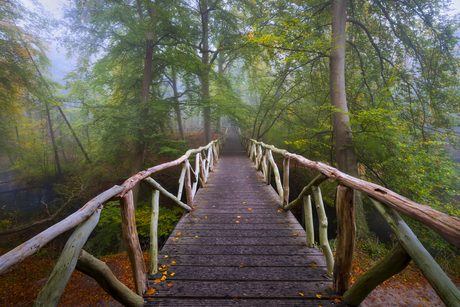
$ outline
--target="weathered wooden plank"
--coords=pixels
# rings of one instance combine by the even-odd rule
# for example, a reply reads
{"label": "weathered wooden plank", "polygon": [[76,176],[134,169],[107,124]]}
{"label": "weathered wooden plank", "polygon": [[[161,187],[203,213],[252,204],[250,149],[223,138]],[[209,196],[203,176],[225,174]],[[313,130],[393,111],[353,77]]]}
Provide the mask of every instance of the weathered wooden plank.
{"label": "weathered wooden plank", "polygon": [[[300,267],[247,267],[242,263],[233,267],[225,266],[216,266],[212,267],[206,266],[175,266],[167,267],[167,281],[172,282],[177,280],[214,281],[272,281],[276,280],[283,281],[324,281],[329,279],[324,277],[326,270],[324,267],[312,267],[308,266]],[[159,271],[156,275],[149,277],[150,280],[159,279],[163,276],[163,272]],[[173,277],[170,273],[174,273]]]}
{"label": "weathered wooden plank", "polygon": [[[176,266],[238,266],[242,264],[246,267],[264,267],[268,266],[287,267],[310,267],[310,265],[315,264],[319,267],[326,267],[326,262],[324,256],[317,248],[316,253],[312,253],[307,255],[231,255],[180,255],[182,254],[171,255],[167,258],[161,258],[159,264],[160,265],[172,265],[168,269],[171,273]],[[174,265],[170,264],[174,261]]]}
{"label": "weathered wooden plank", "polygon": [[181,245],[180,248],[170,244],[169,245],[165,245],[161,251],[160,258],[164,255],[182,254],[197,255],[199,254],[204,255],[305,255],[310,253],[315,254],[319,251],[316,249],[307,249],[303,243],[302,246],[306,248],[304,249],[300,247],[291,245],[287,246],[279,246],[275,245],[263,246],[252,246],[230,245],[225,245],[216,250],[213,245],[199,246],[195,244],[189,245]]}
{"label": "weathered wooden plank", "polygon": [[178,297],[189,298],[198,297],[231,298],[235,297],[256,298],[277,298],[282,297],[286,299],[297,299],[300,297],[299,293],[302,293],[304,299],[317,299],[317,295],[321,295],[324,301],[334,298],[340,299],[329,287],[329,285],[318,281],[309,282],[307,281],[235,281],[201,281],[199,284],[201,290],[197,291],[197,281],[177,281],[171,282],[172,286],[167,286],[168,280],[156,284],[151,280],[151,287],[157,289],[152,296],[146,296],[147,298],[166,297]]}
{"label": "weathered wooden plank", "polygon": [[221,306],[223,307],[230,306],[251,307],[258,306],[293,307],[291,306],[316,307],[320,306],[327,307],[336,307],[347,306],[341,303],[337,303],[332,300],[323,300],[315,299],[311,300],[305,299],[291,299],[287,300],[277,299],[249,299],[238,297],[225,299],[215,298],[217,299],[210,299],[170,298],[156,298],[153,300],[146,301],[145,307],[164,306],[194,306],[198,307],[205,306]]}
{"label": "weathered wooden plank", "polygon": [[[301,230],[303,228],[298,224],[278,223],[276,224],[268,223],[264,223],[258,224],[254,223],[240,224],[242,223],[228,224],[219,224],[220,226],[216,226],[216,223],[205,223],[207,224],[199,223],[187,223],[186,228],[187,230],[198,229],[215,229],[218,227],[222,230],[253,230],[274,229],[272,230],[279,229],[297,229]],[[176,230],[186,229],[185,228],[176,228]]]}
{"label": "weathered wooden plank", "polygon": [[249,229],[251,230],[243,229],[238,230],[232,229],[210,229],[206,230],[200,229],[196,229],[194,230],[185,228],[187,229],[176,229],[171,235],[171,237],[178,237],[177,233],[181,231],[180,237],[192,237],[196,236],[203,237],[235,237],[239,236],[252,237],[292,237],[294,233],[301,237],[305,237],[305,232],[302,228],[292,229],[273,229],[257,230]]}
{"label": "weathered wooden plank", "polygon": [[214,245],[216,249],[220,249],[220,245],[235,245],[239,244],[247,246],[248,245],[255,246],[259,245],[266,246],[270,245],[283,246],[304,246],[305,236],[294,236],[288,237],[284,236],[268,237],[243,237],[198,237],[200,236],[192,237],[185,237],[181,235],[174,242],[175,246],[178,247],[183,244]]}

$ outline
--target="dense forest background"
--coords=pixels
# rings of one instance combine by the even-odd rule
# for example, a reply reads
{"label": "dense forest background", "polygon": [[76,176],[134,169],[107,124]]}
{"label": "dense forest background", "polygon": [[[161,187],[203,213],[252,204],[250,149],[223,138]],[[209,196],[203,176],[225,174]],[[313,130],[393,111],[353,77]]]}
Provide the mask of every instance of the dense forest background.
{"label": "dense forest background", "polygon": [[[73,0],[65,3],[63,19],[54,19],[39,3],[25,5],[17,0],[0,0],[0,167],[27,188],[52,184],[53,192],[45,208],[50,216],[72,201],[74,207],[115,183],[166,158],[175,158],[187,148],[187,131],[202,131],[202,144],[210,142],[213,130],[217,134],[230,125],[239,127],[250,137],[331,165],[354,176],[377,183],[413,200],[454,216],[459,216],[459,159],[460,95],[459,16],[450,14],[449,1],[407,0],[402,1],[362,0],[348,1],[343,14],[333,10],[333,1],[304,0],[278,1],[236,0],[165,1],[159,0]],[[430,251],[449,259],[458,258],[458,253],[437,235],[415,223],[410,222]],[[21,212],[2,210],[0,231],[25,223],[15,217]],[[344,88],[338,90],[335,79],[341,73],[333,66],[341,50],[344,56]],[[360,233],[363,237],[368,235],[365,203],[361,205]],[[333,204],[335,186],[330,184],[324,195]],[[51,45],[66,50],[68,57],[49,51]],[[333,22],[342,18],[347,26],[338,32]],[[299,175],[305,183],[313,175],[305,171]]]}

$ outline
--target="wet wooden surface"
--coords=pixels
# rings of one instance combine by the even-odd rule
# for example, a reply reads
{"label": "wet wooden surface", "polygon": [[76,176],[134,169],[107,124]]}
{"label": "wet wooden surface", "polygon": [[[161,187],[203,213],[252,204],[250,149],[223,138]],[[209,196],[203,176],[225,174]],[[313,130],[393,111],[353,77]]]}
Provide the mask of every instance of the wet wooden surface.
{"label": "wet wooden surface", "polygon": [[[346,306],[333,300],[340,298],[331,290],[332,280],[326,275],[325,258],[317,248],[306,248],[305,243],[305,232],[292,214],[281,210],[278,196],[271,186],[265,184],[262,173],[256,171],[254,166],[243,150],[235,133],[230,135],[214,172],[210,173],[208,182],[196,195],[193,211],[182,218],[159,254],[159,265],[163,265],[165,269],[149,279],[150,287],[155,289],[154,293],[145,297],[147,306]],[[165,275],[165,280],[159,281]]]}

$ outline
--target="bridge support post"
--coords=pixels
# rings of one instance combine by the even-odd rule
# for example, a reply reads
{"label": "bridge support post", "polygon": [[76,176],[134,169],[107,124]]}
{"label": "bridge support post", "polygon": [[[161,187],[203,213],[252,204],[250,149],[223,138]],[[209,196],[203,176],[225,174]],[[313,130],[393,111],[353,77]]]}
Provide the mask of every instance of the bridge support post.
{"label": "bridge support post", "polygon": [[136,226],[134,208],[133,195],[132,191],[128,191],[120,200],[120,204],[122,224],[122,233],[124,242],[125,242],[132,269],[136,293],[141,296],[148,290],[148,283],[147,274],[139,241]]}
{"label": "bridge support post", "polygon": [[339,185],[337,188],[336,207],[337,213],[337,242],[336,255],[333,276],[333,289],[342,296],[348,289],[350,284],[350,275],[352,268],[355,246],[356,231],[354,195],[354,190],[345,186]]}

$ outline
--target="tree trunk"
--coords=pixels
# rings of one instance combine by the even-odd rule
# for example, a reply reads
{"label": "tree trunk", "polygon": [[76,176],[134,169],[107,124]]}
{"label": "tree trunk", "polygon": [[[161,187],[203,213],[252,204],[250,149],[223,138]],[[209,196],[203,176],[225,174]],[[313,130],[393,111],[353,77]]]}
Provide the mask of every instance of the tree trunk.
{"label": "tree trunk", "polygon": [[[133,175],[142,170],[143,160],[144,158],[145,142],[143,138],[145,131],[144,119],[146,118],[149,111],[147,104],[149,99],[149,95],[152,72],[153,48],[153,41],[154,31],[146,33],[147,40],[146,41],[146,52],[144,62],[144,68],[142,85],[141,89],[140,110],[139,117],[140,127],[138,130],[138,138],[135,143],[135,151],[130,175]],[[137,185],[132,188],[135,209],[137,206],[137,202],[139,190],[139,185]],[[144,19],[140,7],[140,0],[137,1],[139,16],[142,23]],[[151,18],[156,14],[156,10],[149,8],[148,11]]]}
{"label": "tree trunk", "polygon": [[58,175],[58,177],[62,177],[62,171],[58,153],[57,146],[55,142],[55,140],[54,133],[50,116],[50,112],[49,110],[48,103],[45,102],[46,111],[48,122],[50,133],[53,149],[56,163]]}
{"label": "tree trunk", "polygon": [[176,113],[176,115],[178,127],[180,138],[181,140],[185,140],[185,139],[182,122],[181,111],[179,102],[177,86],[177,81],[176,83],[177,78],[176,71],[174,67],[172,67],[172,78],[171,78],[174,95],[174,109]]}
{"label": "tree trunk", "polygon": [[[330,93],[331,105],[337,110],[333,115],[333,121],[334,131],[336,138],[336,157],[339,170],[359,179],[357,157],[353,143],[352,131],[350,125],[350,119],[348,113],[348,108],[346,99],[345,76],[345,54],[346,32],[346,22],[347,16],[346,12],[347,0],[333,0],[332,5],[332,48],[330,58]],[[356,216],[358,229],[358,233],[367,232],[368,228],[365,217],[360,193],[356,193]]]}
{"label": "tree trunk", "polygon": [[203,70],[201,74],[201,78],[202,94],[203,102],[204,142],[205,145],[211,142],[211,112],[210,101],[209,78],[209,26],[209,22],[207,1],[203,0],[200,7],[202,19],[202,58]]}

